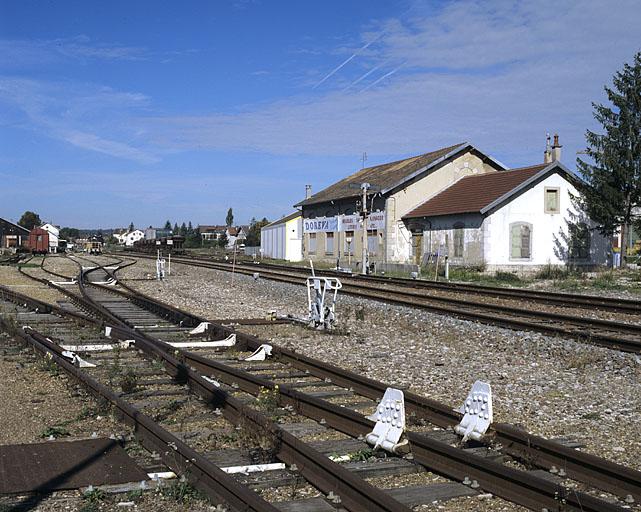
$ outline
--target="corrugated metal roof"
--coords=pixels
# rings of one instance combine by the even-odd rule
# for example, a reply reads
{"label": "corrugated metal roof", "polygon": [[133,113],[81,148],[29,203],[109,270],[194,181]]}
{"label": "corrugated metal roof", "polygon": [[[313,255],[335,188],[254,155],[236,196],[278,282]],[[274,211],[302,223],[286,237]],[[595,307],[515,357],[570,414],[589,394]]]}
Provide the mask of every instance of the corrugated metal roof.
{"label": "corrugated metal roof", "polygon": [[398,186],[418,171],[432,164],[458,150],[472,147],[466,143],[461,143],[424,154],[397,161],[363,169],[315,194],[310,198],[299,203],[294,206],[304,206],[334,200],[358,196],[360,190],[349,187],[353,184],[357,185],[366,182],[379,187],[384,191]]}
{"label": "corrugated metal roof", "polygon": [[402,218],[430,217],[445,215],[469,213],[480,213],[483,209],[535,176],[547,167],[554,168],[548,163],[505,171],[500,171],[484,174],[464,177],[449,187],[405,215]]}

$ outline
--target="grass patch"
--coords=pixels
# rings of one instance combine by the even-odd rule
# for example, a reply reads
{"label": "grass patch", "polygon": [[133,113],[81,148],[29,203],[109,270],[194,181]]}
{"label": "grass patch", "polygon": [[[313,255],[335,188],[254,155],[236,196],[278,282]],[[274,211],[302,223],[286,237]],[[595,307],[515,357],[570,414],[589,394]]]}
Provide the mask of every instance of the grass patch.
{"label": "grass patch", "polygon": [[59,424],[53,426],[47,427],[40,435],[41,438],[48,438],[52,436],[57,439],[57,438],[66,437],[70,436],[70,432],[66,428],[65,426]]}
{"label": "grass patch", "polygon": [[203,494],[190,484],[187,482],[178,481],[180,482],[175,482],[171,485],[162,489],[162,495],[178,503],[184,504],[186,505],[198,500],[201,500],[205,498]]}

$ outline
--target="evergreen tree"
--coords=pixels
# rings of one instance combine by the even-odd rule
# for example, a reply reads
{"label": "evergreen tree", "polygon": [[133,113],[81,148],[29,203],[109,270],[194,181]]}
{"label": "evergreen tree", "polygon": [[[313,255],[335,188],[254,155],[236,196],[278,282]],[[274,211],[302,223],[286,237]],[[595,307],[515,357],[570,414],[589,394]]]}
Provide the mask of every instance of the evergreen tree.
{"label": "evergreen tree", "polygon": [[605,86],[606,94],[612,106],[593,103],[594,117],[602,126],[604,133],[600,134],[587,130],[586,134],[587,148],[586,153],[589,158],[585,161],[578,157],[577,164],[586,184],[581,187],[581,195],[578,199],[579,204],[597,225],[597,229],[606,236],[610,236],[620,229],[621,235],[621,265],[625,266],[629,230],[632,223],[641,224],[641,219],[634,215],[635,208],[641,207],[641,51],[634,56],[632,65],[626,63],[623,68],[614,75],[612,88]]}
{"label": "evergreen tree", "polygon": [[165,230],[171,230],[172,228],[171,224],[169,220],[167,220],[164,227]]}
{"label": "evergreen tree", "polygon": [[187,230],[187,234],[190,235],[194,233],[194,231],[193,226],[191,221],[188,222]]}
{"label": "evergreen tree", "polygon": [[172,232],[172,234],[177,235],[179,234],[179,228],[177,222],[174,225]]}
{"label": "evergreen tree", "polygon": [[183,222],[180,228],[180,235],[185,236],[186,236],[187,232],[187,228],[185,222]]}
{"label": "evergreen tree", "polygon": [[42,221],[37,213],[30,211],[26,211],[21,217],[17,224],[29,230],[33,229],[35,227],[42,225]]}
{"label": "evergreen tree", "polygon": [[129,226],[129,232],[130,232],[134,231],[135,227],[134,228],[134,224],[132,221]]}
{"label": "evergreen tree", "polygon": [[233,226],[234,220],[233,212],[231,206],[228,210],[226,217],[226,226],[229,227]]}

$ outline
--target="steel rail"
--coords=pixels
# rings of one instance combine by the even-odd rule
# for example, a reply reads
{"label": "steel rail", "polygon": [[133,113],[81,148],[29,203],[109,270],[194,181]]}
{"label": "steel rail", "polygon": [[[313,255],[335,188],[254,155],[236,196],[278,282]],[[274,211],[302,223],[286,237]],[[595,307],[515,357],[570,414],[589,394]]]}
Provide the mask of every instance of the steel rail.
{"label": "steel rail", "polygon": [[134,435],[148,451],[159,453],[162,461],[176,473],[185,475],[190,483],[214,500],[226,502],[233,510],[240,512],[278,512],[278,509],[238,482],[168,431],[162,428],[149,417],[124,401],[109,389],[62,357],[62,349],[44,336],[30,328],[25,328],[16,334],[39,352],[49,357],[71,376],[80,382],[95,396],[109,401],[118,411],[122,419],[128,424],[134,427]]}
{"label": "steel rail", "polygon": [[[418,279],[397,278],[375,275],[363,276],[359,274],[349,274],[332,270],[322,269],[316,271],[320,275],[328,275],[340,277],[349,280],[364,282],[376,282],[385,283],[396,286],[450,291],[456,293],[464,292],[485,295],[505,296],[567,307],[596,308],[617,312],[641,313],[641,300],[606,297],[584,294],[578,294],[533,290],[522,288],[508,288],[496,286],[422,280]],[[283,265],[261,262],[257,264],[251,264],[242,261],[237,263],[235,269],[243,265],[252,268],[252,273],[263,269],[277,271],[295,272],[300,274],[309,275],[309,268],[291,265]],[[172,259],[177,263],[190,264],[197,263],[201,264],[218,265],[217,269],[231,271],[231,263],[194,256],[178,256]],[[154,258],[146,253],[133,253],[132,257],[149,258]]]}
{"label": "steel rail", "polygon": [[[598,319],[588,319],[581,317],[563,314],[473,302],[462,299],[428,296],[413,291],[380,291],[369,286],[347,282],[343,284],[342,292],[359,297],[423,309],[446,315],[512,329],[527,330],[565,336],[608,348],[641,354],[641,325]],[[298,278],[290,275],[286,276],[272,271],[267,276],[263,270],[263,276],[272,280],[298,285],[302,285]],[[197,262],[187,264],[213,269],[229,271],[230,268]],[[236,267],[235,271],[242,274],[253,274],[258,269],[252,268],[248,269]],[[638,340],[622,338],[621,334],[639,336]],[[456,306],[457,309],[434,303]],[[486,310],[488,313],[473,310]]]}
{"label": "steel rail", "polygon": [[[326,493],[333,492],[339,494],[343,508],[355,512],[409,512],[409,508],[387,494],[330,459],[268,419],[264,416],[204,379],[181,360],[184,354],[166,343],[127,327],[124,321],[113,315],[103,306],[97,303],[83,290],[83,295],[87,301],[91,302],[101,314],[105,313],[119,321],[111,330],[111,336],[123,339],[134,339],[136,347],[153,357],[161,359],[172,377],[186,382],[193,391],[204,399],[210,406],[221,409],[224,415],[233,422],[250,428],[257,437],[267,435],[274,440],[274,453],[277,458],[290,465],[295,464],[303,476],[313,485]],[[82,290],[85,286],[84,279],[87,274],[99,269],[90,269],[82,272],[79,283]],[[173,357],[178,351],[181,359]]]}
{"label": "steel rail", "polygon": [[[477,480],[481,488],[505,499],[534,510],[558,508],[562,502],[565,510],[604,511],[624,510],[620,507],[584,493],[570,490],[561,485],[451,446],[415,432],[406,432],[415,461],[429,470],[461,482],[466,478]],[[374,423],[356,412],[307,395],[282,384],[277,385],[272,381],[183,350],[177,350],[168,344],[137,332],[133,338],[138,347],[139,342],[150,343],[165,353],[178,352],[186,367],[194,368],[202,373],[210,374],[230,385],[237,384],[239,389],[257,395],[261,388],[277,389],[284,402],[295,407],[296,411],[319,421],[324,420],[328,425],[354,437],[365,435],[373,430]],[[112,329],[111,336],[120,339],[131,339],[131,329]]]}
{"label": "steel rail", "polygon": [[[491,431],[496,441],[502,444],[506,453],[545,469],[563,468],[569,477],[623,497],[631,494],[637,501],[641,501],[641,472],[631,469],[596,456],[567,447],[508,424],[494,423]],[[355,393],[377,401],[392,384],[384,383],[278,346],[271,342],[274,358],[319,378],[328,379],[340,386],[353,389]],[[405,390],[406,405],[408,410],[438,426],[445,428],[458,424],[463,416],[447,405]],[[117,290],[107,289],[115,294],[130,298],[133,302],[145,308],[153,303],[155,311],[163,311],[162,316],[177,323],[177,319],[193,327],[206,320],[155,300],[120,283],[130,294]],[[265,342],[256,337],[242,333],[220,325],[211,325],[212,336],[225,337],[236,332],[238,347],[253,351]],[[194,355],[190,358],[192,363],[207,364]],[[248,389],[255,390],[265,382]],[[338,423],[335,428],[341,428]]]}

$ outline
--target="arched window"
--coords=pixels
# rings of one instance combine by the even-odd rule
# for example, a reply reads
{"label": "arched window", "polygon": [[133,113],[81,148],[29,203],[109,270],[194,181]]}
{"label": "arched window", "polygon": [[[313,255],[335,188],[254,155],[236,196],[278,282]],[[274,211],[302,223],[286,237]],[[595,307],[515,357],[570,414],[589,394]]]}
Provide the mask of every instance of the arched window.
{"label": "arched window", "polygon": [[531,259],[531,252],[532,228],[531,224],[520,222],[510,224],[510,259]]}
{"label": "arched window", "polygon": [[464,223],[458,222],[454,224],[453,242],[454,242],[453,252],[453,256],[459,258],[463,257],[464,253]]}

